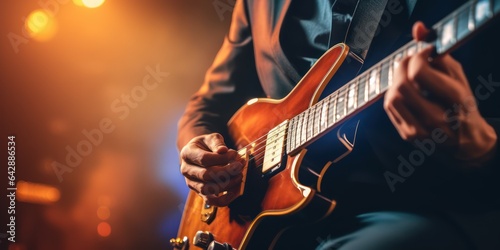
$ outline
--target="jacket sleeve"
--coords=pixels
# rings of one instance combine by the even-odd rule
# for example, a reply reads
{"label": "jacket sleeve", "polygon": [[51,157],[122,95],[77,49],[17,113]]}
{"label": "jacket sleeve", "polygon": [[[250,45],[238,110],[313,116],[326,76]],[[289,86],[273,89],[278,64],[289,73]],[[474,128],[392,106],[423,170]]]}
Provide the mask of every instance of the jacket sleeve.
{"label": "jacket sleeve", "polygon": [[254,56],[253,39],[252,39],[250,23],[244,1],[238,0],[235,5],[231,22],[230,29],[213,63],[207,72],[203,83],[201,87],[190,99],[184,113],[178,123],[178,132],[177,145],[180,150],[192,138],[199,135],[215,132],[221,133],[228,142],[226,124],[234,112],[250,99],[256,97],[262,97],[264,94],[257,75]]}

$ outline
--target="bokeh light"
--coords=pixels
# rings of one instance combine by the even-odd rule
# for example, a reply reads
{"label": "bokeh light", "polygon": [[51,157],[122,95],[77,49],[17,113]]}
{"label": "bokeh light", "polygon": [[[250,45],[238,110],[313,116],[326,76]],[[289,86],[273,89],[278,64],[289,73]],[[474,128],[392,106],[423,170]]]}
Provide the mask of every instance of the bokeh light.
{"label": "bokeh light", "polygon": [[97,231],[100,236],[103,237],[108,237],[111,233],[111,226],[106,222],[100,222],[97,227]]}
{"label": "bokeh light", "polygon": [[86,7],[91,8],[96,8],[100,6],[104,3],[104,0],[81,0],[82,4]]}
{"label": "bokeh light", "polygon": [[108,207],[106,206],[100,206],[97,211],[97,215],[99,219],[104,220],[108,219],[110,216],[110,211]]}
{"label": "bokeh light", "polygon": [[17,188],[17,194],[16,199],[20,201],[31,203],[45,204],[57,202],[60,198],[60,191],[56,188],[52,186],[43,184],[24,181],[18,181],[16,186]]}
{"label": "bokeh light", "polygon": [[54,37],[57,30],[57,25],[55,19],[48,14],[43,10],[40,9],[32,11],[28,17],[25,21],[25,28],[29,35],[34,39],[40,41],[47,41]]}

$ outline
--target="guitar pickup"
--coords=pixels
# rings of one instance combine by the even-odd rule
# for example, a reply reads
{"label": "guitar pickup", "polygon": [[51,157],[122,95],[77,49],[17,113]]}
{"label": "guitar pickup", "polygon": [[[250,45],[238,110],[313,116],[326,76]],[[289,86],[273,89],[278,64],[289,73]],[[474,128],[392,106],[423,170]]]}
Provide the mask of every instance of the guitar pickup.
{"label": "guitar pickup", "polygon": [[281,163],[282,158],[284,149],[286,135],[288,124],[288,120],[286,120],[268,132],[267,136],[263,163],[262,166],[262,172],[263,174],[272,170]]}

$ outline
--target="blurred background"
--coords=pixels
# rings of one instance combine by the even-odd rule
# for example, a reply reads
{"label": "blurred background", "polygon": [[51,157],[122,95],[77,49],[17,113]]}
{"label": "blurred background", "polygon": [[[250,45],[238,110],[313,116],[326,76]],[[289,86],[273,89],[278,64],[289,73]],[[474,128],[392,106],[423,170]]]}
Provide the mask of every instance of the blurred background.
{"label": "blurred background", "polygon": [[11,250],[38,249],[170,249],[169,240],[175,236],[188,190],[178,170],[179,163],[175,146],[177,122],[189,97],[199,86],[218,49],[229,26],[234,0],[120,0],[33,0],[25,1],[1,0],[1,81],[0,85],[2,158],[7,159],[7,136],[15,135],[15,153],[16,161],[15,244],[7,240],[9,199],[7,195],[8,179],[7,165],[1,168],[1,206],[0,247]]}

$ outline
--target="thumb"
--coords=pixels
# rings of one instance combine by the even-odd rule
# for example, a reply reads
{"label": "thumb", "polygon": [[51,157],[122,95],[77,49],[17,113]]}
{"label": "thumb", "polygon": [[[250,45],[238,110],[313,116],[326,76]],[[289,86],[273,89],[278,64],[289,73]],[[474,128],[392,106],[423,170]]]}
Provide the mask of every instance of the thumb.
{"label": "thumb", "polygon": [[205,143],[212,152],[220,154],[226,153],[228,150],[227,146],[225,145],[223,136],[217,133],[213,133],[205,137]]}
{"label": "thumb", "polygon": [[426,27],[420,20],[413,25],[412,34],[414,39],[418,41],[424,41],[428,39],[431,35],[432,31],[426,28]]}

